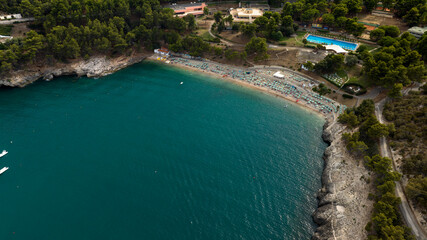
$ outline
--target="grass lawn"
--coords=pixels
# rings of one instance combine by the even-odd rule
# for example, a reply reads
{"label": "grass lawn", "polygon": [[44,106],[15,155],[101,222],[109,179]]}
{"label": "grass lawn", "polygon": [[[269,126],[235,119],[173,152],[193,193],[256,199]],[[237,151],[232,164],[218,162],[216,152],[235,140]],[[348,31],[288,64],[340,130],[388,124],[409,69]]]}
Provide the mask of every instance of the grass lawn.
{"label": "grass lawn", "polygon": [[369,51],[378,47],[380,46],[369,44],[362,44],[359,46],[363,46],[362,45],[366,46],[368,51]]}
{"label": "grass lawn", "polygon": [[9,36],[10,36],[13,26],[14,25],[0,25],[0,35]]}
{"label": "grass lawn", "polygon": [[200,29],[197,31],[197,35],[201,37],[203,40],[208,41],[213,41],[215,38],[210,35],[208,31],[209,30],[204,29]]}
{"label": "grass lawn", "polygon": [[302,42],[303,38],[306,33],[305,31],[297,31],[296,34],[298,36],[294,37],[283,37],[285,38],[277,43],[280,45],[285,44],[288,46],[292,46],[303,47],[304,45]]}
{"label": "grass lawn", "polygon": [[360,77],[351,77],[347,83],[353,83],[358,84],[364,87],[365,88],[367,88],[371,86],[372,84],[366,76],[362,76]]}
{"label": "grass lawn", "polygon": [[347,80],[348,76],[347,77],[347,72],[345,70],[341,69],[336,72],[337,75],[345,80]]}
{"label": "grass lawn", "polygon": [[296,33],[298,39],[299,37],[301,41],[302,39],[307,32],[305,31],[297,31]]}
{"label": "grass lawn", "polygon": [[365,75],[361,75],[362,68],[358,66],[354,66],[350,68],[348,67],[346,67],[347,75],[348,73],[349,81],[346,83],[355,83],[360,85],[366,88],[370,87],[372,84],[372,83]]}

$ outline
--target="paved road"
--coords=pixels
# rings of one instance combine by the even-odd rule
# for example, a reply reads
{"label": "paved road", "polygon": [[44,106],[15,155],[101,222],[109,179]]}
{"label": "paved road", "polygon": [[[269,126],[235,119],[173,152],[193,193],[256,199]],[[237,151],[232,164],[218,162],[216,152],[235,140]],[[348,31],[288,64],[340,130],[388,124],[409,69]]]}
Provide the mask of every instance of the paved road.
{"label": "paved road", "polygon": [[372,89],[367,93],[358,97],[361,99],[373,99],[377,97],[377,96],[385,89],[381,87],[376,87]]}
{"label": "paved road", "polygon": [[[413,233],[418,240],[427,240],[427,235],[419,224],[415,216],[413,211],[408,202],[406,196],[403,191],[403,187],[400,182],[396,182],[396,192],[397,196],[401,198],[401,203],[399,207],[403,216],[407,226],[411,228]],[[396,166],[386,139],[384,136],[380,140],[380,152],[383,157],[388,157],[393,160],[393,168],[396,172]],[[382,123],[384,122],[382,111],[387,100],[386,98],[375,104],[375,113],[378,120]]]}
{"label": "paved road", "polygon": [[[300,47],[296,47],[284,46],[272,44],[268,44],[268,48],[270,48],[276,50],[298,50],[308,52],[314,51],[311,49]],[[220,38],[221,43],[222,43],[228,46],[232,46],[245,47],[245,44],[236,43],[222,38]],[[208,31],[211,36],[215,38],[218,37],[212,33],[211,30],[212,26],[214,23],[214,21],[212,20],[209,27]]]}
{"label": "paved road", "polygon": [[0,21],[0,25],[8,25],[12,24],[16,22],[26,22],[33,21],[36,19],[32,18],[20,18],[22,19],[18,19],[6,20]]}
{"label": "paved road", "polygon": [[[220,42],[228,46],[243,46],[244,48],[244,45],[242,44],[233,43],[228,41],[221,38],[220,37]],[[218,37],[214,35],[211,31],[212,26],[215,22],[216,21],[211,21],[211,23],[210,23],[208,31],[211,36],[215,38]]]}
{"label": "paved road", "polygon": [[419,90],[419,86],[420,88],[423,84],[416,82],[415,82],[412,84],[413,85],[403,90],[402,93],[404,96],[409,94],[410,91],[417,91]]}

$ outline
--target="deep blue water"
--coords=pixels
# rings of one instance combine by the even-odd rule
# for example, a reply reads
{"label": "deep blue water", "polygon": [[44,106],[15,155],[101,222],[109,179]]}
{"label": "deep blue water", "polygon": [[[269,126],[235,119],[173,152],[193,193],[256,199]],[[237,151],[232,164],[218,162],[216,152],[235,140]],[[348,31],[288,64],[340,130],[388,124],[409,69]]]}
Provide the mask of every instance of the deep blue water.
{"label": "deep blue water", "polygon": [[38,82],[21,89],[0,89],[0,150],[7,149],[10,154],[0,159],[0,167],[9,166],[9,170],[0,176],[0,204],[1,208],[0,239],[216,239],[309,239],[315,228],[311,216],[316,207],[316,191],[321,185],[320,178],[323,166],[322,155],[326,145],[321,139],[323,120],[319,117],[277,98],[221,80],[152,63],[140,63],[101,79],[62,77],[49,82]]}

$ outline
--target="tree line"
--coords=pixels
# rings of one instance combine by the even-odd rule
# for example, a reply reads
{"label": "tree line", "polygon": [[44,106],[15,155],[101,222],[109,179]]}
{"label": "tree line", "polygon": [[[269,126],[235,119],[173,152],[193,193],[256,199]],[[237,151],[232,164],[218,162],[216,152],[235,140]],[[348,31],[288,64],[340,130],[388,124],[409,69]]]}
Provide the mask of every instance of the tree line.
{"label": "tree line", "polygon": [[108,54],[123,53],[132,48],[142,48],[150,49],[157,48],[163,43],[175,43],[181,35],[192,31],[195,27],[195,18],[191,15],[185,18],[174,17],[174,10],[167,8],[162,8],[158,0],[53,0],[47,1],[23,0],[21,1],[8,1],[7,6],[12,9],[17,8],[25,15],[35,16],[36,19],[33,26],[34,30],[27,33],[26,37],[12,40],[0,45],[0,73],[7,73],[24,65],[40,60],[54,61],[58,60],[63,61],[79,57],[89,57],[95,54]]}
{"label": "tree line", "polygon": [[[380,1],[376,0],[348,0],[334,1],[334,4],[329,4],[329,1],[315,1],[303,0],[297,2],[301,2],[295,5],[295,9],[301,18],[310,20],[311,16],[322,15],[325,24],[330,24],[337,20],[337,23],[341,22],[345,19],[337,19],[347,14],[347,13],[353,16],[364,9],[367,12],[371,12],[376,9]],[[382,0],[382,9],[389,9],[395,16],[403,19],[409,26],[422,25],[427,24],[427,8],[425,0],[398,0],[394,1],[390,0]],[[269,0],[268,3],[275,7],[279,7],[283,4],[287,5],[287,1],[281,0]],[[328,4],[331,10],[331,15],[325,15],[329,13],[321,12]],[[306,6],[310,6],[305,8],[302,6]],[[305,12],[306,10],[310,10],[309,12]]]}
{"label": "tree line", "polygon": [[410,92],[408,95],[395,97],[392,101],[386,104],[384,108],[384,117],[395,125],[396,131],[391,136],[391,145],[402,157],[402,171],[409,179],[406,189],[407,196],[412,199],[416,205],[426,212],[427,209],[427,145],[425,144],[427,139],[427,128],[426,124],[427,118],[427,87],[425,84],[422,92]]}
{"label": "tree line", "polygon": [[363,158],[366,167],[374,173],[376,192],[369,197],[374,201],[374,213],[365,228],[368,234],[368,239],[372,240],[381,239],[405,239],[410,240],[415,239],[408,227],[404,226],[398,207],[400,203],[400,198],[395,196],[395,181],[399,181],[402,175],[392,170],[392,160],[386,157],[382,157],[378,155],[378,142],[380,137],[386,137],[395,133],[395,128],[393,124],[387,125],[379,123],[374,114],[375,110],[374,102],[371,100],[364,100],[360,106],[355,108],[349,108],[340,116],[338,121],[348,126],[352,131],[352,133],[343,133],[343,138],[349,152],[358,158]]}

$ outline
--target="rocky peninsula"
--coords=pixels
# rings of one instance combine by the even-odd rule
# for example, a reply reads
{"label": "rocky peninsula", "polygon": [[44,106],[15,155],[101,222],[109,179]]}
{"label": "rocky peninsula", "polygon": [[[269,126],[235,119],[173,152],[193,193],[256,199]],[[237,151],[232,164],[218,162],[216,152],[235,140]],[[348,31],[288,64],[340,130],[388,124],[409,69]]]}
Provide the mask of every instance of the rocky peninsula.
{"label": "rocky peninsula", "polygon": [[314,221],[319,225],[311,239],[317,240],[330,239],[366,239],[365,225],[369,222],[373,209],[373,201],[368,199],[369,193],[374,191],[372,182],[369,171],[365,168],[361,159],[356,159],[349,154],[346,149],[345,144],[341,137],[346,127],[336,121],[325,123],[322,138],[331,145],[325,150],[324,157],[325,165],[322,177],[322,189],[319,190],[318,197],[319,201],[318,208],[313,215]]}
{"label": "rocky peninsula", "polygon": [[75,75],[79,77],[85,76],[90,77],[101,77],[107,75],[131,65],[141,61],[150,55],[146,53],[134,53],[128,56],[124,55],[117,57],[94,56],[86,60],[84,59],[77,59],[67,63],[62,63],[46,64],[44,63],[36,64],[23,70],[14,71],[12,74],[0,77],[0,86],[15,87],[23,87],[40,79],[49,81],[56,77],[70,75]]}

